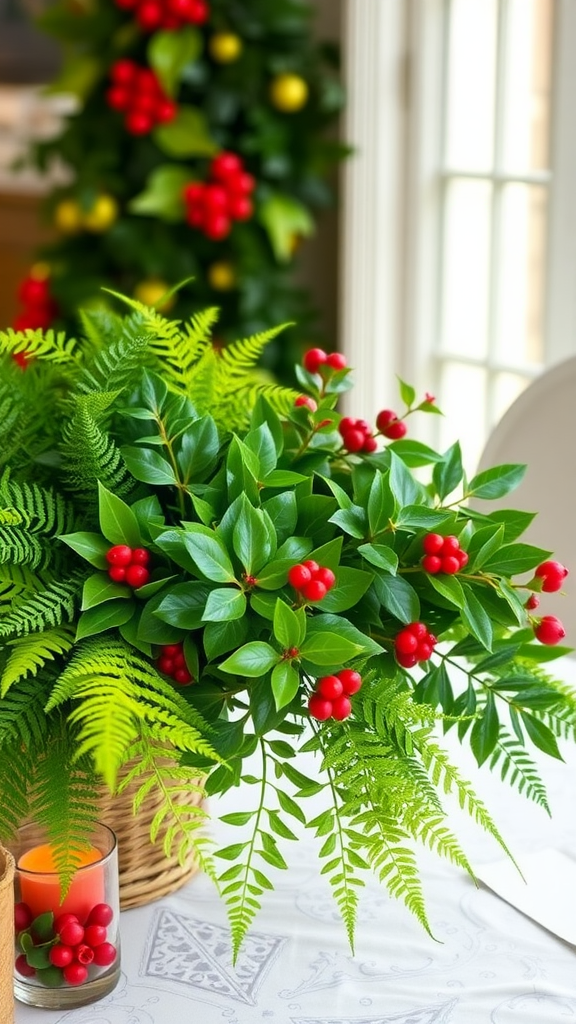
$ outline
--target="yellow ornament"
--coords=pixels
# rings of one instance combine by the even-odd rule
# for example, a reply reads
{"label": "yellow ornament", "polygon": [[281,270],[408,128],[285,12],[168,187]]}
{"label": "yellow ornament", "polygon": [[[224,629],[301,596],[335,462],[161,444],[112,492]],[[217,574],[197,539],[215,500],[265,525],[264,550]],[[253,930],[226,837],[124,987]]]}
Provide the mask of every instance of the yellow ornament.
{"label": "yellow ornament", "polygon": [[157,305],[171,286],[161,279],[157,278],[149,278],[143,280],[136,285],[134,292],[134,297],[144,305],[156,307],[164,312],[169,311],[173,306],[175,301],[174,296],[170,296],[161,305]]}
{"label": "yellow ornament", "polygon": [[44,261],[38,261],[31,266],[30,273],[30,277],[38,281],[49,279],[51,271],[50,264]]}
{"label": "yellow ornament", "polygon": [[297,74],[289,73],[283,73],[276,76],[272,81],[270,87],[270,98],[274,107],[280,111],[288,113],[295,112],[303,108],[308,100],[309,90],[306,81]]}
{"label": "yellow ornament", "polygon": [[233,32],[219,32],[212,35],[208,43],[208,47],[210,55],[216,62],[224,64],[236,61],[242,52],[243,46],[241,38]]}
{"label": "yellow ornament", "polygon": [[97,197],[95,202],[88,213],[83,214],[82,221],[82,225],[86,230],[98,233],[107,231],[117,219],[118,215],[118,205],[116,200],[110,195],[106,194],[102,194]]}
{"label": "yellow ornament", "polygon": [[211,264],[208,268],[208,280],[210,285],[214,290],[223,291],[228,291],[235,287],[236,283],[236,275],[235,270],[232,264],[226,261],[218,261]]}
{"label": "yellow ornament", "polygon": [[83,216],[82,211],[78,203],[72,199],[66,199],[57,204],[54,213],[54,221],[56,228],[66,234],[73,234],[77,232],[81,229]]}

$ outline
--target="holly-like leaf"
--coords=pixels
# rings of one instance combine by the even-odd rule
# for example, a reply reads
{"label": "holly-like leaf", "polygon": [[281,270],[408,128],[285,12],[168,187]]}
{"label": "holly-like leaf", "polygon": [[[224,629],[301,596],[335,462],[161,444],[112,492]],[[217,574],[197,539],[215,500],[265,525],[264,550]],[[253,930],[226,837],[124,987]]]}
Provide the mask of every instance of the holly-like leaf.
{"label": "holly-like leaf", "polygon": [[[185,185],[191,181],[191,172],[185,168],[172,164],[158,166],[152,171],[147,180],[144,190],[133,198],[128,205],[129,211],[134,214],[155,216],[167,222],[178,222],[184,220],[185,208],[183,193]],[[134,411],[130,411],[130,415],[134,415]]]}
{"label": "holly-like leaf", "polygon": [[279,193],[272,193],[258,208],[258,219],[268,234],[275,257],[281,263],[289,262],[293,255],[295,240],[300,236],[310,236],[314,231],[314,220],[307,208],[300,202],[291,196]]}
{"label": "holly-like leaf", "polygon": [[189,106],[180,105],[175,119],[154,129],[153,136],[154,141],[163,152],[172,157],[179,158],[198,156],[212,156],[216,154],[219,147],[210,134],[209,124],[205,115],[200,109]]}
{"label": "holly-like leaf", "polygon": [[148,62],[158,77],[166,93],[171,96],[175,96],[183,72],[189,64],[200,56],[202,49],[202,38],[197,30],[188,24],[177,31],[158,31],[151,36],[147,49]]}

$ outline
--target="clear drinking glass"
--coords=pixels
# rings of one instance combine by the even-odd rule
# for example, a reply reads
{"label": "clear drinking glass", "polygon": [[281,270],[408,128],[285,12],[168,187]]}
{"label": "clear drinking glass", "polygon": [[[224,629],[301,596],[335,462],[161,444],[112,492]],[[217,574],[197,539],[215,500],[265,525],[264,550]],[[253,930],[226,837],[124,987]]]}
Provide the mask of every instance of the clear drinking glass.
{"label": "clear drinking glass", "polygon": [[120,972],[119,895],[117,845],[115,833],[103,823],[96,822],[87,847],[79,852],[80,865],[76,870],[65,898],[61,899],[60,879],[54,868],[52,849],[42,828],[33,823],[20,827],[16,840],[9,846],[16,864],[15,881],[14,993],[17,1000],[30,1005],[54,1009],[77,1007],[94,1001],[109,993],[117,984]]}

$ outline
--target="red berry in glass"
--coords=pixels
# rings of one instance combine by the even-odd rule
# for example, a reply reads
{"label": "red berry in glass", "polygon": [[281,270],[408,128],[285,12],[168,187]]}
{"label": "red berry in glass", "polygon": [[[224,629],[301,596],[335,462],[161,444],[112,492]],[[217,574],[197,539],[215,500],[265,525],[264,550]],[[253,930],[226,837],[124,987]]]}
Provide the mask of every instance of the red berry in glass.
{"label": "red berry in glass", "polygon": [[14,928],[17,933],[28,928],[32,922],[33,918],[32,912],[27,904],[23,902],[15,903],[14,910]]}
{"label": "red berry in glass", "polygon": [[343,693],[343,685],[341,680],[335,675],[322,677],[317,683],[317,692],[323,697],[332,701],[336,698],[340,697]]}
{"label": "red berry in glass", "polygon": [[114,963],[117,954],[116,947],[112,944],[108,942],[105,942],[94,948],[94,958],[93,963],[98,966],[108,966]]}
{"label": "red berry in glass", "polygon": [[87,924],[85,929],[84,942],[90,947],[95,947],[105,941],[107,937],[107,928],[103,925],[92,923],[94,924]]}
{"label": "red berry in glass", "polygon": [[312,572],[305,564],[298,564],[293,566],[292,566],[288,572],[288,582],[297,590],[301,590],[305,585],[311,581],[312,577]]}
{"label": "red berry in glass", "polygon": [[126,567],[132,562],[132,549],[126,545],[122,544],[113,546],[107,551],[105,556],[108,563],[112,566],[117,566]]}
{"label": "red berry in glass", "polygon": [[76,947],[74,951],[76,959],[80,964],[87,965],[91,964],[94,959],[94,951],[87,943],[82,943]]}
{"label": "red berry in glass", "polygon": [[318,693],[314,693],[309,697],[308,706],[311,716],[320,721],[324,721],[331,717],[332,711],[332,702]]}
{"label": "red berry in glass", "polygon": [[74,950],[68,945],[57,944],[51,948],[48,955],[51,963],[55,966],[61,968],[66,966],[72,962],[75,956]]}
{"label": "red berry in glass", "polygon": [[135,588],[145,585],[149,581],[150,575],[149,570],[144,566],[136,564],[134,565],[129,565],[126,570],[125,581],[127,584]]}
{"label": "red berry in glass", "polygon": [[90,912],[87,919],[87,925],[97,925],[107,927],[112,921],[114,916],[114,912],[111,906],[105,903],[99,903],[94,906]]}
{"label": "red berry in glass", "polygon": [[326,363],[327,359],[327,355],[325,351],[319,348],[313,348],[305,351],[302,361],[304,368],[310,373],[314,374],[318,373],[320,367]]}
{"label": "red berry in glass", "polygon": [[58,933],[63,945],[72,946],[76,946],[83,942],[84,938],[84,929],[77,920],[67,922],[58,931]]}
{"label": "red berry in glass", "polygon": [[63,968],[63,975],[66,982],[71,985],[79,985],[84,983],[88,977],[88,968],[81,963],[73,962]]}
{"label": "red berry in glass", "polygon": [[350,669],[344,669],[337,673],[337,675],[342,684],[344,693],[349,696],[359,691],[362,685],[362,677],[357,671]]}
{"label": "red berry in glass", "polygon": [[15,970],[21,975],[25,977],[33,977],[36,973],[35,968],[29,965],[24,954],[20,954],[15,961]]}
{"label": "red berry in glass", "polygon": [[60,915],[55,919],[54,928],[56,934],[60,935],[62,929],[69,923],[80,924],[77,916],[71,913],[65,913]]}

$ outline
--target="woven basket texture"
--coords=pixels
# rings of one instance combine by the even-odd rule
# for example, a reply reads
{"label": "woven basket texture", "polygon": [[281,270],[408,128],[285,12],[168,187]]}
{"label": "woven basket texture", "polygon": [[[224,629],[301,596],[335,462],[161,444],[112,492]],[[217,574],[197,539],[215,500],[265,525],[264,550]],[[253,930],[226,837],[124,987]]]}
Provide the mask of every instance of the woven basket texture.
{"label": "woven basket texture", "polygon": [[14,892],[13,888],[14,870],[14,860],[9,852],[0,846],[0,1021],[4,1024],[14,1024],[14,1014],[13,975],[14,967]]}

